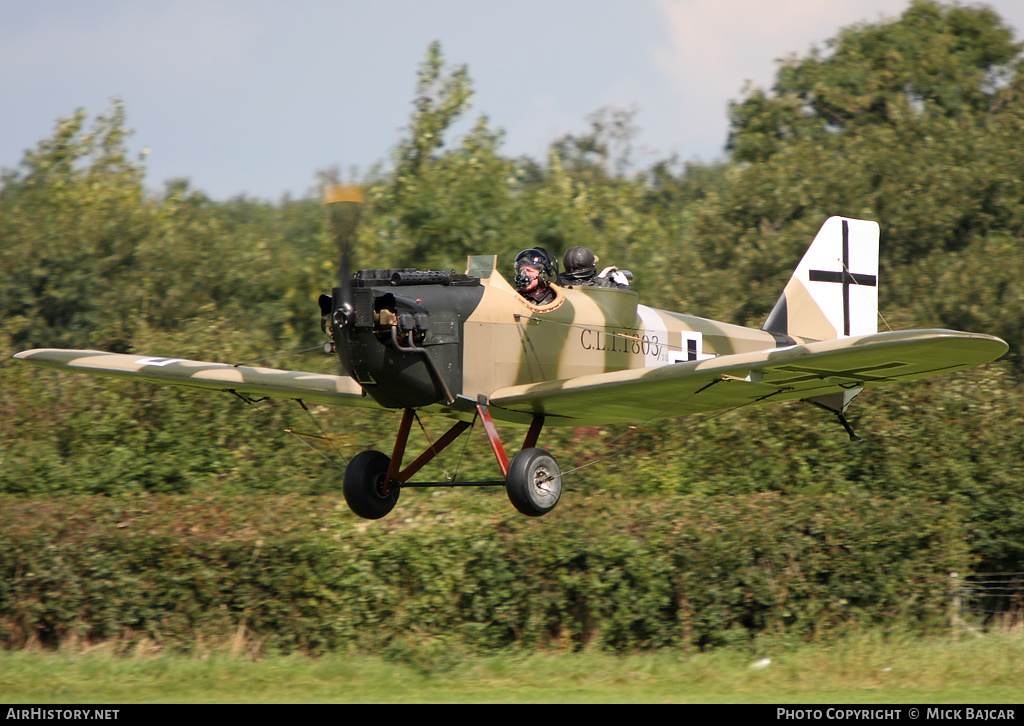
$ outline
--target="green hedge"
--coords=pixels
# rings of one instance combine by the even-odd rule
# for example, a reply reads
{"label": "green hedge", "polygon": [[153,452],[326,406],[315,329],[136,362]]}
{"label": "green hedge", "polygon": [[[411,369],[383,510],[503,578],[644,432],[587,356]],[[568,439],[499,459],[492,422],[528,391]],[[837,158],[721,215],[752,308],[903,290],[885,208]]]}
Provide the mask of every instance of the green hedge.
{"label": "green hedge", "polygon": [[0,643],[15,648],[34,641],[53,647],[68,641],[149,641],[169,649],[188,650],[245,633],[249,644],[278,651],[320,652],[348,647],[383,653],[431,643],[447,650],[485,651],[510,647],[573,649],[589,647],[621,651],[673,646],[706,648],[743,641],[764,633],[807,639],[845,627],[884,624],[925,630],[944,626],[949,600],[949,572],[969,567],[964,535],[954,510],[926,502],[848,497],[686,497],[643,502],[575,496],[542,520],[515,515],[501,493],[442,492],[405,497],[391,519],[370,523],[355,519],[337,497],[70,497],[59,501],[6,498],[0,514]]}

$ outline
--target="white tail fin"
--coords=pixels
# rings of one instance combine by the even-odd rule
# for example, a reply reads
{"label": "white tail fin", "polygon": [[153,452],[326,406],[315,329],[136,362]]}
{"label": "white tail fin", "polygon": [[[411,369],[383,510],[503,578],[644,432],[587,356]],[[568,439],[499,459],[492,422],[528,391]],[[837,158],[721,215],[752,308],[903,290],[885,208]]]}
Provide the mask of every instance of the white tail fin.
{"label": "white tail fin", "polygon": [[879,227],[876,222],[831,216],[823,225],[791,277],[778,301],[762,327],[765,331],[782,335],[818,340],[877,333],[878,287],[878,253]]}

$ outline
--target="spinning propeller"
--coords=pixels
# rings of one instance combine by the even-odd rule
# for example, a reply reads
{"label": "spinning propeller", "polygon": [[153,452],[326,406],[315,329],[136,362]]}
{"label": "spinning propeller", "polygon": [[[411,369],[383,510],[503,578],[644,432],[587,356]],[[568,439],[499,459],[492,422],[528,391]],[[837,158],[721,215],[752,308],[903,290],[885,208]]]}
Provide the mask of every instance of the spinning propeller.
{"label": "spinning propeller", "polygon": [[344,328],[350,328],[354,322],[354,307],[353,303],[350,264],[357,228],[365,198],[364,192],[360,186],[351,184],[334,184],[323,187],[323,199],[327,209],[329,229],[339,251],[339,265],[340,289],[335,291],[332,318],[333,325]]}

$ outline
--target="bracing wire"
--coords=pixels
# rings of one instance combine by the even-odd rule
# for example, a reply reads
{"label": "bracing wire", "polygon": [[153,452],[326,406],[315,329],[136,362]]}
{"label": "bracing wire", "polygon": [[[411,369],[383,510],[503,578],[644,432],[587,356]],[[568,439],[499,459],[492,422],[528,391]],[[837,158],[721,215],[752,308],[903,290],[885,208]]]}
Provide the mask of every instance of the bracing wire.
{"label": "bracing wire", "polygon": [[[837,259],[847,275],[848,274],[855,285],[860,286],[861,284],[853,273],[850,272],[848,265],[845,264],[842,259]],[[894,332],[893,329],[882,314],[880,310],[876,308],[876,312],[878,317],[890,332]]]}
{"label": "bracing wire", "polygon": [[424,425],[417,411],[414,411],[414,416],[428,444],[428,449],[433,452],[433,456],[440,464],[446,480],[450,483],[454,481],[454,476],[449,473],[440,452],[435,447],[435,443],[431,438]]}
{"label": "bracing wire", "polygon": [[456,481],[468,447],[469,440],[473,432],[479,414],[475,414],[468,430],[459,435],[464,439],[461,452],[456,462],[454,472],[449,473],[448,468],[443,459],[441,453],[435,449],[436,443],[430,436],[425,427],[420,417],[418,412],[414,411],[415,418],[428,443],[428,449],[434,453],[434,458],[436,458],[440,464],[445,477],[448,483],[452,484]]}
{"label": "bracing wire", "polygon": [[344,460],[345,458],[337,448],[333,439],[327,433],[309,410],[303,401],[297,400],[302,409],[309,415],[320,431],[320,435],[309,434],[295,431],[285,426],[257,405],[265,399],[253,399],[230,389],[229,392],[247,404],[256,412],[264,417],[311,450],[316,453],[333,467],[344,473],[345,467],[327,454],[321,449],[311,444],[307,439],[317,439],[327,442],[337,456]]}
{"label": "bracing wire", "polygon": [[[607,446],[614,446],[632,431],[637,430],[654,419],[668,417],[673,409],[713,386],[726,380],[722,378],[717,378],[643,421],[637,424],[628,426],[626,430],[608,442]],[[710,414],[685,426],[681,430],[686,431],[698,425],[717,418],[745,407],[756,404],[791,389],[781,388],[775,391],[753,399],[745,403]],[[572,474],[583,469],[603,462],[619,454],[621,450],[617,449],[605,455],[582,464],[576,462],[573,467],[562,472],[563,477],[568,474]]]}

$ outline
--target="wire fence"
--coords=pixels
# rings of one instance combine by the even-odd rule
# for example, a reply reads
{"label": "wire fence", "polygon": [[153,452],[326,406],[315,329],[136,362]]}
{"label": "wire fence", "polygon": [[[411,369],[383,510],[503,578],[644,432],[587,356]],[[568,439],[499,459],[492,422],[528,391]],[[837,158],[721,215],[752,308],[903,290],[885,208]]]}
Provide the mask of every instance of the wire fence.
{"label": "wire fence", "polygon": [[951,589],[952,593],[951,616],[954,625],[979,625],[985,627],[1012,627],[1024,623],[1024,572],[977,573],[961,578],[954,571],[951,575]]}

